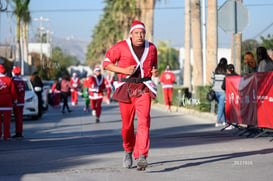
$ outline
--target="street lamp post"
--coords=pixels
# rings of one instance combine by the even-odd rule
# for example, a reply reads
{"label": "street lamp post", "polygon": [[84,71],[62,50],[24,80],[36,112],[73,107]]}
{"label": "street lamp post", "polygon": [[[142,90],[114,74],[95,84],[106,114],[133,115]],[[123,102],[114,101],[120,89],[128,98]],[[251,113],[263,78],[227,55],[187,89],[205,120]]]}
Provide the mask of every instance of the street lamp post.
{"label": "street lamp post", "polygon": [[40,33],[40,62],[42,62],[43,67],[44,65],[44,63],[42,54],[42,50],[43,36],[43,32],[44,28],[43,25],[43,21],[49,21],[49,18],[45,18],[41,16],[40,18],[34,18],[34,21],[38,21],[38,20],[40,21],[40,25],[39,29]]}

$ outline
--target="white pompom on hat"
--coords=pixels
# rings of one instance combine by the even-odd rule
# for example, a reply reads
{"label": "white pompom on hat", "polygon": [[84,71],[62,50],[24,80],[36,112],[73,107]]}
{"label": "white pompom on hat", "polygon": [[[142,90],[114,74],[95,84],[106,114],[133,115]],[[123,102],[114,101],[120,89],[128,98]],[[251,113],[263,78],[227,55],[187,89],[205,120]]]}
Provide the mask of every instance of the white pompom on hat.
{"label": "white pompom on hat", "polygon": [[144,23],[141,22],[137,20],[134,20],[133,23],[130,28],[130,34],[133,30],[138,29],[142,29],[146,31]]}

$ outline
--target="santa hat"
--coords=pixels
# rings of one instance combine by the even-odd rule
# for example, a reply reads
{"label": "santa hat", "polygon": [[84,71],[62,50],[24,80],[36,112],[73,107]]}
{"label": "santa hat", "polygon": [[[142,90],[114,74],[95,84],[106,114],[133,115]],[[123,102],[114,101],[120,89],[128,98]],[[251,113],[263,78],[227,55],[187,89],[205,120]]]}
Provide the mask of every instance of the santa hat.
{"label": "santa hat", "polygon": [[133,30],[138,29],[142,29],[146,31],[145,29],[145,25],[141,22],[137,20],[134,20],[133,23],[130,28],[130,34]]}
{"label": "santa hat", "polygon": [[94,71],[101,71],[100,66],[99,68],[98,66],[94,68]]}
{"label": "santa hat", "polygon": [[3,74],[6,72],[6,71],[3,65],[1,63],[0,66],[0,73]]}
{"label": "santa hat", "polygon": [[20,75],[21,74],[21,70],[20,67],[16,66],[14,66],[12,70],[12,73],[16,75]]}

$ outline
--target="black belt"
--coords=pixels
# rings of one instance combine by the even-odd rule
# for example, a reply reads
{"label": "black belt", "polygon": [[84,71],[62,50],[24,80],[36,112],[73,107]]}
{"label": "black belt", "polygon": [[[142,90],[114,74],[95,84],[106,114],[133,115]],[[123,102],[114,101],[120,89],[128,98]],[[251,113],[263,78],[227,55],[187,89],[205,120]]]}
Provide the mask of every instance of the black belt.
{"label": "black belt", "polygon": [[146,81],[151,80],[151,77],[146,77],[142,78],[121,78],[121,82],[136,83],[141,83]]}

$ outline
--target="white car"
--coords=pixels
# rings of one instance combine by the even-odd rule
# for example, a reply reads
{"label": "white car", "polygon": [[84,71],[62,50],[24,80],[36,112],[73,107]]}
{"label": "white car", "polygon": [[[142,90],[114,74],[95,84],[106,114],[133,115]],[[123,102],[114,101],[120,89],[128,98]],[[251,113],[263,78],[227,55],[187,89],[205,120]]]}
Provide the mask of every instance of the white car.
{"label": "white car", "polygon": [[38,98],[29,79],[27,78],[23,78],[23,79],[25,82],[25,102],[23,112],[23,116],[29,116],[33,119],[35,119],[35,120],[39,118],[38,111]]}

